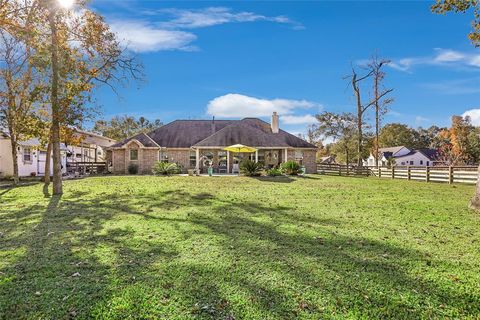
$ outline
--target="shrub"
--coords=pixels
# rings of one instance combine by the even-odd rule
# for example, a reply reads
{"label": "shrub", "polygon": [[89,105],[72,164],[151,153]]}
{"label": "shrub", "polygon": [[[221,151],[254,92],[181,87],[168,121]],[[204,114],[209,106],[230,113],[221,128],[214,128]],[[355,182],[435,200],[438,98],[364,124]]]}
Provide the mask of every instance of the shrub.
{"label": "shrub", "polygon": [[129,164],[128,169],[129,174],[137,174],[138,172],[138,168],[139,168],[137,164]]}
{"label": "shrub", "polygon": [[276,168],[272,168],[268,170],[267,169],[266,174],[269,176],[273,177],[277,176],[281,176],[282,175],[282,171],[280,169]]}
{"label": "shrub", "polygon": [[261,171],[263,170],[263,166],[261,163],[252,161],[250,160],[245,160],[240,163],[240,169],[241,173],[247,176],[257,176],[261,175]]}
{"label": "shrub", "polygon": [[302,172],[301,167],[298,163],[292,160],[286,162],[281,164],[281,171],[286,174],[289,175],[297,175]]}
{"label": "shrub", "polygon": [[174,163],[162,162],[156,162],[152,169],[152,172],[157,175],[166,175],[177,174],[181,172],[181,168],[178,164]]}

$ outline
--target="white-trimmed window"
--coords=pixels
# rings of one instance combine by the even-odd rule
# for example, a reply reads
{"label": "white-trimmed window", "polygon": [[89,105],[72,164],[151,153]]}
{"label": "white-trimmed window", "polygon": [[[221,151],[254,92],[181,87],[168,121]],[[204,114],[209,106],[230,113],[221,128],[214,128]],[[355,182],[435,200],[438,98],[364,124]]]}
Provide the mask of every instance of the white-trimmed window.
{"label": "white-trimmed window", "polygon": [[196,151],[190,151],[189,156],[189,165],[191,168],[195,168],[196,166]]}
{"label": "white-trimmed window", "polygon": [[26,162],[32,162],[32,155],[31,148],[26,147],[24,148],[23,149],[23,161]]}
{"label": "white-trimmed window", "polygon": [[300,164],[303,164],[303,151],[301,150],[295,150],[295,161]]}
{"label": "white-trimmed window", "polygon": [[138,159],[138,149],[130,149],[130,161],[137,161]]}

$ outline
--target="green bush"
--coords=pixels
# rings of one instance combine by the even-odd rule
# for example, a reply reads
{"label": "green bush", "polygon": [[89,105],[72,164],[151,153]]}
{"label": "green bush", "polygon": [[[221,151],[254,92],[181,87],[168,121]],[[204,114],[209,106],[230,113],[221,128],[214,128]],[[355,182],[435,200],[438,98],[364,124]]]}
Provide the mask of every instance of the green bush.
{"label": "green bush", "polygon": [[302,172],[300,164],[292,160],[286,162],[281,164],[281,170],[284,174],[291,175],[297,175]]}
{"label": "green bush", "polygon": [[139,168],[137,164],[129,164],[128,169],[129,174],[137,174]]}
{"label": "green bush", "polygon": [[240,163],[240,172],[245,175],[248,176],[260,176],[263,169],[263,165],[261,163],[252,161],[250,160],[245,160]]}
{"label": "green bush", "polygon": [[152,172],[157,175],[166,175],[177,174],[181,172],[181,168],[178,164],[174,163],[162,162],[156,162],[152,168]]}
{"label": "green bush", "polygon": [[281,176],[282,175],[282,171],[280,169],[276,168],[270,168],[272,169],[268,169],[266,172],[267,175],[273,177],[277,176]]}

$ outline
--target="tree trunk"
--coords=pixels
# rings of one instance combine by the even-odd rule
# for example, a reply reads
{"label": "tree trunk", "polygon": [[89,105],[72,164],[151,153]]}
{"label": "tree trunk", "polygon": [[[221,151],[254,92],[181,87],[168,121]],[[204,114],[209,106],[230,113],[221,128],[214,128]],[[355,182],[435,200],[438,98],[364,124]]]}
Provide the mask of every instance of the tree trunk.
{"label": "tree trunk", "polygon": [[18,161],[17,150],[18,146],[16,138],[14,133],[11,133],[10,142],[11,140],[11,152],[13,164],[13,184],[16,185],[19,183],[19,178]]}
{"label": "tree trunk", "polygon": [[61,154],[60,149],[60,113],[58,99],[59,74],[58,65],[58,44],[55,9],[51,7],[49,17],[49,22],[52,35],[51,36],[51,57],[52,71],[51,94],[52,121],[51,130],[51,136],[53,167],[53,195],[59,195],[63,193],[62,182]]}
{"label": "tree trunk", "polygon": [[50,178],[51,173],[50,172],[51,155],[52,151],[51,135],[49,133],[49,138],[48,140],[46,153],[45,164],[44,177],[44,181],[43,192],[45,197],[49,197],[50,196],[49,192]]}
{"label": "tree trunk", "polygon": [[[470,203],[470,208],[477,210],[480,210],[480,179],[478,179],[476,186],[476,190],[475,195],[472,199]],[[480,167],[479,165],[478,171],[479,177],[480,175]]]}
{"label": "tree trunk", "polygon": [[[364,112],[362,104],[361,99],[360,89],[358,83],[361,79],[357,80],[357,76],[355,72],[356,71],[353,71],[352,82],[352,87],[353,87],[356,99],[357,107],[357,120],[358,132],[357,131],[358,136],[357,139],[358,147],[357,151],[358,155],[357,164],[360,168],[362,165],[362,154],[363,148],[362,144],[363,140],[363,134],[362,130],[363,120],[363,112]],[[363,79],[366,77],[362,78]]]}

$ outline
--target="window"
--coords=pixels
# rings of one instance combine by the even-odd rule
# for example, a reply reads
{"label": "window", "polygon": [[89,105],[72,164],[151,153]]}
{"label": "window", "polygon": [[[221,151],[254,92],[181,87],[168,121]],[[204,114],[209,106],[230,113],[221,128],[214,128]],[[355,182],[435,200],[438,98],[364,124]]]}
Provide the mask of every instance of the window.
{"label": "window", "polygon": [[303,151],[299,150],[295,150],[295,161],[301,165],[303,164]]}
{"label": "window", "polygon": [[420,165],[423,165],[423,160],[420,160]]}
{"label": "window", "polygon": [[138,160],[138,149],[130,149],[130,161],[134,161]]}
{"label": "window", "polygon": [[410,165],[414,165],[414,161],[410,161]]}
{"label": "window", "polygon": [[31,149],[29,148],[23,148],[23,161],[26,162],[32,162],[32,158]]}
{"label": "window", "polygon": [[196,167],[196,152],[194,151],[190,151],[189,160],[189,166],[192,168]]}
{"label": "window", "polygon": [[265,161],[265,150],[258,150],[258,162],[264,163]]}
{"label": "window", "polygon": [[430,166],[430,162],[428,160],[426,163],[427,166]]}
{"label": "window", "polygon": [[401,161],[401,165],[405,165],[405,164],[404,160],[402,163]]}
{"label": "window", "polygon": [[227,152],[225,151],[218,151],[218,166],[221,167],[226,167],[227,165]]}
{"label": "window", "polygon": [[168,155],[166,151],[160,151],[159,154],[159,158],[160,162],[168,162]]}

